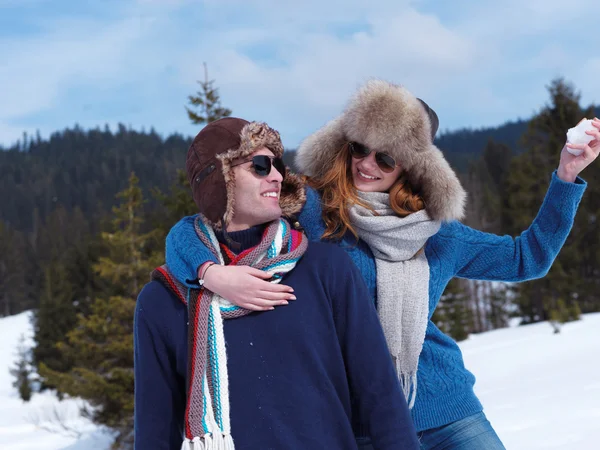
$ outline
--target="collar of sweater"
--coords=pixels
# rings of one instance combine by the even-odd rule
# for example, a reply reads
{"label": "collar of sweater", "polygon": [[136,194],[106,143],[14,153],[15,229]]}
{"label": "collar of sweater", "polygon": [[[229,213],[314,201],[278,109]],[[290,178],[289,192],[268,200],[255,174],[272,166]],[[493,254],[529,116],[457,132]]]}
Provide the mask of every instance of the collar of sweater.
{"label": "collar of sweater", "polygon": [[[244,230],[232,232],[228,232],[229,239],[239,243],[241,246],[236,252],[241,252],[250,248],[254,247],[260,243],[267,225],[268,224],[262,224]],[[227,246],[227,242],[222,231],[215,230],[215,235],[219,243],[223,244]]]}

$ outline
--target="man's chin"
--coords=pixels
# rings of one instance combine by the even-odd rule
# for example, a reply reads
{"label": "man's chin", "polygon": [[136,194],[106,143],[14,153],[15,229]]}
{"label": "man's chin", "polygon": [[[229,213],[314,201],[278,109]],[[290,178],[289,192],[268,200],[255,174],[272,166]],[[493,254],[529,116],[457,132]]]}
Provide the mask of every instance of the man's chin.
{"label": "man's chin", "polygon": [[274,209],[272,213],[271,215],[270,213],[270,221],[272,221],[280,219],[282,216],[282,211],[279,207],[275,209]]}
{"label": "man's chin", "polygon": [[282,214],[281,209],[277,209],[279,210],[268,211],[264,211],[264,214],[260,216],[262,217],[257,217],[255,221],[257,226],[258,225],[262,225],[270,223],[276,220],[280,219]]}

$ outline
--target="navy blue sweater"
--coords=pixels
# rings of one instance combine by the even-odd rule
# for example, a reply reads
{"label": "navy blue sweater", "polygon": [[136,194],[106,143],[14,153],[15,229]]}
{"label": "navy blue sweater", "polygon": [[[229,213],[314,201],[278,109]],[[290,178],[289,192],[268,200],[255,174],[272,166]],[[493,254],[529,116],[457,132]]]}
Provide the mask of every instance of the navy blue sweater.
{"label": "navy blue sweater", "polygon": [[[269,312],[255,313],[236,319],[226,320],[224,324],[228,361],[232,435],[238,450],[295,450],[347,450],[357,447],[351,424],[352,420],[369,429],[375,449],[418,449],[419,445],[409,411],[394,370],[374,306],[361,275],[342,249],[329,244],[312,243],[294,270],[287,274],[282,282],[294,288],[297,300]],[[182,446],[185,404],[185,381],[187,370],[187,308],[174,294],[156,280],[144,287],[138,298],[135,316],[135,449],[177,450]],[[245,248],[258,243],[262,229],[253,229],[231,234]]]}

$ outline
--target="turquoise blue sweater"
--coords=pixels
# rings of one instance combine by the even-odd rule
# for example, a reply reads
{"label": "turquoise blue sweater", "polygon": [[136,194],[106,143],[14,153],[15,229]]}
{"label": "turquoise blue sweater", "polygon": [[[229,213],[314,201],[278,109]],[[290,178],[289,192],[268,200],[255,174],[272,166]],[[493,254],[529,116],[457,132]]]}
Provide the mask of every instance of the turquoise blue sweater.
{"label": "turquoise blue sweater", "polygon": [[[579,178],[573,183],[564,182],[558,178],[555,171],[543,203],[531,226],[518,237],[499,236],[475,230],[456,221],[443,224],[439,232],[427,241],[425,248],[430,270],[429,295],[429,315],[430,319],[449,281],[454,277],[511,282],[518,282],[542,277],[546,275],[571,230],[576,211],[586,187],[586,182]],[[412,415],[417,431],[432,429],[458,420],[481,411],[482,407],[473,390],[475,378],[465,367],[460,349],[454,340],[443,333],[429,320],[424,345],[419,359],[417,396]],[[172,228],[166,240],[166,261],[174,275],[182,281],[196,279],[198,266],[212,258],[196,237],[193,227],[194,217],[186,217]],[[346,236],[339,244],[346,250],[363,275],[372,296],[376,300],[376,267],[374,258],[368,246],[362,240],[356,246],[352,236]],[[312,189],[307,189],[307,201],[298,219],[310,240],[319,240],[325,228],[321,215],[320,195]]]}

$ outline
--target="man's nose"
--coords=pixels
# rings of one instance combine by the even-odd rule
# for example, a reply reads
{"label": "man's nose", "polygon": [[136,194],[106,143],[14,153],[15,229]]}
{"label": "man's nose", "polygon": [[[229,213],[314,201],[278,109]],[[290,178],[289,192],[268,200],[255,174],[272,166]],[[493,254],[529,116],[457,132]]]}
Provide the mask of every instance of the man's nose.
{"label": "man's nose", "polygon": [[283,180],[283,175],[274,167],[276,166],[272,166],[269,174],[267,178],[268,183],[269,182],[277,182],[281,183]]}

